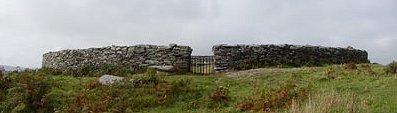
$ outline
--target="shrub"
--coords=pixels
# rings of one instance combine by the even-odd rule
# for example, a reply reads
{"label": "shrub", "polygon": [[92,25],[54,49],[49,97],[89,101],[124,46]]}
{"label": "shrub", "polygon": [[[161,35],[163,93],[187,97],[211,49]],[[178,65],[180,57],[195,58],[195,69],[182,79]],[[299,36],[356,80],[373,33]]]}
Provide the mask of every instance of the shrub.
{"label": "shrub", "polygon": [[357,72],[359,74],[364,73],[362,74],[375,75],[376,74],[375,71],[373,71],[372,67],[368,64],[363,64],[362,66],[361,64],[361,69],[358,69]]}
{"label": "shrub", "polygon": [[334,73],[335,73],[335,70],[332,68],[327,68],[325,71],[325,75],[327,80],[335,79],[336,77]]}
{"label": "shrub", "polygon": [[46,67],[42,68],[37,71],[39,74],[48,75],[59,75],[63,74],[62,70],[57,69],[45,68]]}
{"label": "shrub", "polygon": [[235,106],[241,110],[248,110],[266,112],[276,112],[287,108],[291,106],[294,100],[300,101],[304,101],[306,98],[308,94],[308,88],[304,87],[298,87],[297,83],[301,80],[300,76],[293,75],[291,76],[285,80],[274,85],[278,87],[266,87],[266,89],[259,89],[259,85],[258,85],[257,81],[253,81],[252,84],[253,89],[252,96],[248,99],[241,102],[237,105]]}
{"label": "shrub", "polygon": [[174,93],[186,93],[191,91],[190,84],[191,86],[191,79],[189,79],[183,78],[185,79],[181,79],[177,81],[170,83],[172,84],[172,88]]}
{"label": "shrub", "polygon": [[156,84],[160,83],[159,82],[159,76],[158,78],[156,69],[152,68],[147,68],[147,70],[145,74],[146,79],[147,77],[148,82]]}
{"label": "shrub", "polygon": [[351,63],[347,64],[345,64],[344,67],[346,69],[357,70],[359,68],[355,65],[357,64]]}
{"label": "shrub", "polygon": [[[102,85],[95,81],[90,82],[78,92],[74,93],[68,103],[64,111],[73,113],[86,112],[93,112],[97,113],[102,112],[138,112],[150,107],[154,107],[162,105],[172,105],[172,103],[177,102],[177,99],[184,99],[180,97],[182,97],[189,93],[189,80],[182,79],[171,83],[164,81],[160,81],[156,84],[151,82],[145,82],[144,84],[136,85],[137,84],[127,79],[125,79],[110,85]],[[138,78],[143,81],[148,81],[147,79]]]}
{"label": "shrub", "polygon": [[387,65],[386,65],[385,69],[384,69],[386,74],[396,74],[397,72],[397,62],[393,61],[393,62]]}
{"label": "shrub", "polygon": [[133,74],[145,73],[146,72],[148,67],[146,66],[130,66],[130,73]]}
{"label": "shrub", "polygon": [[210,96],[208,96],[209,99],[209,103],[208,107],[211,108],[218,108],[228,105],[228,103],[231,99],[231,97],[229,95],[230,92],[229,89],[223,86],[220,86],[218,87],[212,92]]}
{"label": "shrub", "polygon": [[11,81],[12,82],[10,78],[9,77],[5,77],[2,73],[0,76],[0,102],[4,101],[5,100],[6,100],[7,90],[10,89],[11,85]]}
{"label": "shrub", "polygon": [[27,75],[21,74],[15,75],[10,75],[6,77],[2,77],[0,81],[2,86],[1,89],[1,96],[6,98],[0,99],[0,109],[4,112],[53,112],[53,108],[49,104],[48,98],[46,96],[51,89],[50,85],[52,84],[51,80],[47,77],[39,76],[32,74]]}
{"label": "shrub", "polygon": [[157,72],[156,69],[152,68],[147,68],[145,75],[148,76],[156,76]]}
{"label": "shrub", "polygon": [[243,102],[239,103],[237,106],[236,104],[236,108],[237,108],[244,111],[252,109],[254,106],[254,104],[250,102]]}

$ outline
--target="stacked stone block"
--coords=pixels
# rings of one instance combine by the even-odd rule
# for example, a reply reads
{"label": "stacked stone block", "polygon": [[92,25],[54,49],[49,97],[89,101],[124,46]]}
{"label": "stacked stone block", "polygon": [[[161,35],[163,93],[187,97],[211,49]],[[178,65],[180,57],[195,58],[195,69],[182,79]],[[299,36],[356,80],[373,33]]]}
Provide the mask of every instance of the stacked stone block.
{"label": "stacked stone block", "polygon": [[337,48],[317,46],[311,46],[291,45],[285,44],[283,45],[215,45],[213,48],[215,63],[215,68],[217,71],[221,71],[230,69],[234,69],[239,66],[244,65],[254,65],[257,67],[266,67],[283,65],[294,66],[294,67],[301,66],[319,66],[327,64],[359,63],[365,63],[369,62],[368,57],[368,53],[365,51],[352,48]]}
{"label": "stacked stone block", "polygon": [[105,65],[133,66],[147,66],[156,65],[158,66],[171,65],[178,69],[178,71],[184,72],[188,72],[190,69],[190,60],[192,49],[188,46],[180,46],[175,44],[171,44],[168,46],[144,45],[128,46],[112,46],[100,48],[79,49],[73,50],[64,50],[56,52],[50,52],[43,55],[43,62],[42,66],[47,68],[62,69],[72,69],[87,66],[92,66],[99,67]]}

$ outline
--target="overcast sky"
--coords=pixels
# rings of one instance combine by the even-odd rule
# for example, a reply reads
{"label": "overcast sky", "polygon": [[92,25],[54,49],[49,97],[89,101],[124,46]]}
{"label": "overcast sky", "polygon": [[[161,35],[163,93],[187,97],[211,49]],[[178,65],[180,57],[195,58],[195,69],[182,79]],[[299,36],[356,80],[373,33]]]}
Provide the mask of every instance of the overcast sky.
{"label": "overcast sky", "polygon": [[211,54],[211,47],[216,44],[282,44],[319,45],[337,47],[345,47],[350,46],[368,51],[370,60],[374,62],[387,63],[397,58],[397,0],[392,0],[0,0],[0,64],[30,67],[40,67],[43,53],[57,50],[108,46],[113,45],[124,45],[147,44],[166,45],[173,43],[191,46],[194,50],[193,54],[206,55]]}

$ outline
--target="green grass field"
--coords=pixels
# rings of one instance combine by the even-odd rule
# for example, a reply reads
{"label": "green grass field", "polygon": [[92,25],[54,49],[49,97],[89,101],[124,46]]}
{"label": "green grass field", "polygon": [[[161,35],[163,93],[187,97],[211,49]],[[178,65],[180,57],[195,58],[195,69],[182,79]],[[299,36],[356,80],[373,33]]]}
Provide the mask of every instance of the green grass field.
{"label": "green grass field", "polygon": [[[96,82],[99,77],[76,77],[56,75],[48,75],[30,72],[14,73],[6,76],[13,77],[34,76],[42,76],[35,81],[29,80],[11,80],[9,87],[2,86],[0,98],[0,108],[2,113],[11,112],[57,112],[61,113],[66,112],[117,112],[184,113],[188,112],[197,113],[215,112],[226,113],[252,112],[275,113],[393,113],[397,112],[397,81],[395,76],[385,74],[383,70],[384,66],[380,65],[370,65],[375,74],[358,64],[359,70],[346,69],[341,65],[331,65],[333,66],[315,67],[287,68],[275,68],[259,69],[252,71],[240,72],[231,76],[223,74],[201,76],[193,75],[184,75],[162,76],[156,78],[161,82],[155,85],[151,84],[134,87],[127,83],[122,82],[111,86],[107,86],[101,85]],[[36,89],[33,86],[41,87],[43,83],[47,83],[48,87]],[[138,78],[145,75],[129,75],[130,78]],[[18,95],[22,92],[27,95]],[[40,96],[28,96],[36,94]],[[6,80],[2,80],[4,85]],[[41,80],[46,82],[37,82]],[[30,84],[34,84],[30,88]]]}

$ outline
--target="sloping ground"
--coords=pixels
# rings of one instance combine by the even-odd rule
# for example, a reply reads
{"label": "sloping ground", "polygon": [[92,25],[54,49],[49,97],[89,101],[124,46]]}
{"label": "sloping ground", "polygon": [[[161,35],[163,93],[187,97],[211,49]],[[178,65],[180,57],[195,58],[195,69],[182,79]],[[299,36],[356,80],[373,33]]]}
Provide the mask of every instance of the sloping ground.
{"label": "sloping ground", "polygon": [[[160,76],[156,79],[160,82],[157,85],[151,84],[134,87],[129,84],[124,83],[107,86],[97,84],[97,77],[48,76],[42,73],[19,73],[8,76],[26,75],[43,76],[48,79],[39,79],[35,81],[46,81],[50,84],[48,92],[44,93],[42,99],[36,99],[44,102],[43,106],[33,107],[29,107],[29,101],[18,103],[13,103],[16,96],[11,89],[2,92],[0,96],[0,109],[4,111],[45,112],[43,111],[60,112],[145,112],[183,113],[190,112],[194,113],[209,112],[255,112],[326,113],[395,113],[397,109],[397,81],[395,77],[384,73],[382,65],[370,65],[372,72],[367,68],[358,65],[359,69],[346,69],[340,65],[332,65],[334,66],[316,67],[288,68],[269,68],[225,73],[227,74],[203,76],[189,75]],[[28,83],[33,82],[28,80],[21,80],[17,85]],[[34,81],[32,87],[37,86],[42,86]],[[130,75],[130,77],[142,77],[142,75]],[[37,93],[27,93],[28,95]]]}
{"label": "sloping ground", "polygon": [[[397,112],[397,81],[395,77],[384,73],[382,65],[370,65],[371,69],[365,68],[361,65],[357,65],[358,69],[345,69],[345,67],[341,65],[336,65],[321,67],[284,68],[272,68],[254,69],[245,71],[229,72],[224,75],[212,76],[188,76],[188,78],[192,79],[193,86],[199,89],[205,89],[207,93],[208,93],[217,86],[224,86],[230,89],[230,97],[233,98],[228,105],[219,109],[214,110],[218,112],[259,112],[255,110],[242,111],[236,108],[241,102],[256,100],[254,99],[249,99],[258,96],[265,96],[264,92],[270,91],[282,86],[281,84],[288,84],[288,82],[299,87],[304,87],[309,90],[307,96],[303,101],[294,103],[283,109],[279,109],[272,112],[311,113],[323,113],[327,112],[334,113],[349,113],[353,112],[360,113],[393,113]],[[151,112],[162,111],[169,111],[171,112],[186,104],[181,103],[174,106],[162,107],[148,110]],[[203,109],[195,109],[191,112],[213,112],[213,109]],[[182,76],[174,76],[165,78],[168,80],[173,80],[179,78],[185,78]],[[252,84],[258,84],[256,86]],[[259,103],[251,102],[255,104]]]}

